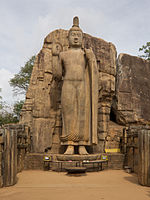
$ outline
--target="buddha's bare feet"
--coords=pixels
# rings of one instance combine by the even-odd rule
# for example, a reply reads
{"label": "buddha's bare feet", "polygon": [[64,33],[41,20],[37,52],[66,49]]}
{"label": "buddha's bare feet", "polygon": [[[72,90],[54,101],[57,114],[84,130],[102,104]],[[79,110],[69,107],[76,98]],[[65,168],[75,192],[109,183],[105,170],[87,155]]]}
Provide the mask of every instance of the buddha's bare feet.
{"label": "buddha's bare feet", "polygon": [[74,153],[74,146],[69,145],[66,150],[64,154],[67,155],[73,155]]}
{"label": "buddha's bare feet", "polygon": [[79,146],[79,154],[82,155],[88,155],[88,153],[85,147],[86,146]]}

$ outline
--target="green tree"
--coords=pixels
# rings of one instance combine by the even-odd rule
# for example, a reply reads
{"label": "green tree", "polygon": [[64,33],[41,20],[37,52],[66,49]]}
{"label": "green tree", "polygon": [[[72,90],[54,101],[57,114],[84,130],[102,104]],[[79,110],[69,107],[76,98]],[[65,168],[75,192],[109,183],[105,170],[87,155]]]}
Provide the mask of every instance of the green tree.
{"label": "green tree", "polygon": [[13,115],[15,114],[11,113],[7,112],[9,111],[2,111],[0,114],[0,126],[4,125],[5,124],[13,123],[17,123],[18,121],[17,117]]}
{"label": "green tree", "polygon": [[[7,105],[6,102],[5,102],[2,100],[2,96],[0,96],[0,126],[5,125],[3,124],[16,123],[18,122],[18,119],[14,112],[12,112],[10,106]],[[0,91],[1,93],[1,88]]]}
{"label": "green tree", "polygon": [[144,54],[139,56],[147,60],[150,60],[150,42],[147,42],[145,46],[144,44],[140,49],[139,47],[139,51],[143,51]]}
{"label": "green tree", "polygon": [[[0,110],[1,110],[3,106],[2,97],[1,95],[0,97]],[[2,91],[1,87],[0,89],[0,93]]]}
{"label": "green tree", "polygon": [[29,60],[29,61],[26,62],[24,67],[21,67],[21,68],[18,74],[15,74],[13,78],[9,81],[11,87],[12,85],[13,89],[13,90],[15,94],[25,94],[28,88],[29,83],[32,72],[33,67],[35,60],[36,56],[32,56]]}
{"label": "green tree", "polygon": [[14,105],[13,112],[14,114],[17,118],[19,121],[20,115],[20,113],[24,103],[24,100],[19,100],[21,101],[17,101]]}

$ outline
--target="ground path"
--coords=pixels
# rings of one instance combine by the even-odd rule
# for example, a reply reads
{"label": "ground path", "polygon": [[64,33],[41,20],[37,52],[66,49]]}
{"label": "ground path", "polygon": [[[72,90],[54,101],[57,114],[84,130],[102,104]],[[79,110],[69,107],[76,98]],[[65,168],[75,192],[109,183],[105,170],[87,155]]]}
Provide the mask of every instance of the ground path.
{"label": "ground path", "polygon": [[18,181],[16,185],[11,187],[3,188],[0,189],[0,200],[150,200],[150,187],[143,187],[138,185],[136,176],[132,174],[129,174],[121,170],[104,170],[104,171],[89,173],[88,172],[86,176],[74,177],[67,176],[66,173],[60,173],[48,171],[24,171],[18,174]]}

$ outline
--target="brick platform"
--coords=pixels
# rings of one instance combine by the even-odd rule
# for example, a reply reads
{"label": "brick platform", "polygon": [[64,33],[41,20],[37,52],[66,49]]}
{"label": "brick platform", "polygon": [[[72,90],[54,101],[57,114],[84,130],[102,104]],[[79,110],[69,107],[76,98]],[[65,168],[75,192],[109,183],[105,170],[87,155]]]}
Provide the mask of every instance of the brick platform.
{"label": "brick platform", "polygon": [[[76,155],[71,156],[67,155],[53,154],[47,156],[51,156],[53,161],[70,161],[72,162],[67,162],[67,164],[63,166],[65,167],[70,167],[76,165],[76,162],[86,160],[96,160],[100,159],[101,155],[107,155],[108,157],[108,169],[123,169],[124,159],[124,154],[118,153],[109,153],[105,154],[92,154],[84,156]],[[28,153],[25,159],[25,164],[24,169],[27,170],[32,169],[32,170],[36,169],[34,170],[40,169],[38,170],[43,170],[43,158],[45,154],[31,153],[29,155]],[[55,163],[52,163],[52,170],[57,170],[57,166],[59,166]]]}

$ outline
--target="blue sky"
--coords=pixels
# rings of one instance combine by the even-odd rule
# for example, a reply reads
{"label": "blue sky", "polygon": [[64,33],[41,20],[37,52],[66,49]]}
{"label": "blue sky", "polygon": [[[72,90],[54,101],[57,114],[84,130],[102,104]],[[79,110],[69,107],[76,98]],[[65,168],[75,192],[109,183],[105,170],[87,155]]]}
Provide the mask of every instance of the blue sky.
{"label": "blue sky", "polygon": [[18,99],[12,96],[12,91],[8,83],[9,79],[16,73],[18,73],[19,70],[31,56],[38,53],[42,47],[44,39],[48,33],[58,28],[67,29],[71,28],[73,16],[79,16],[80,20],[80,26],[84,32],[103,39],[114,44],[116,47],[118,53],[127,53],[136,56],[139,54],[138,49],[149,40],[150,42],[150,28],[149,24],[150,14],[150,0],[74,0],[9,0],[0,0],[0,78],[0,86],[2,89],[2,93],[3,99],[10,103]]}

